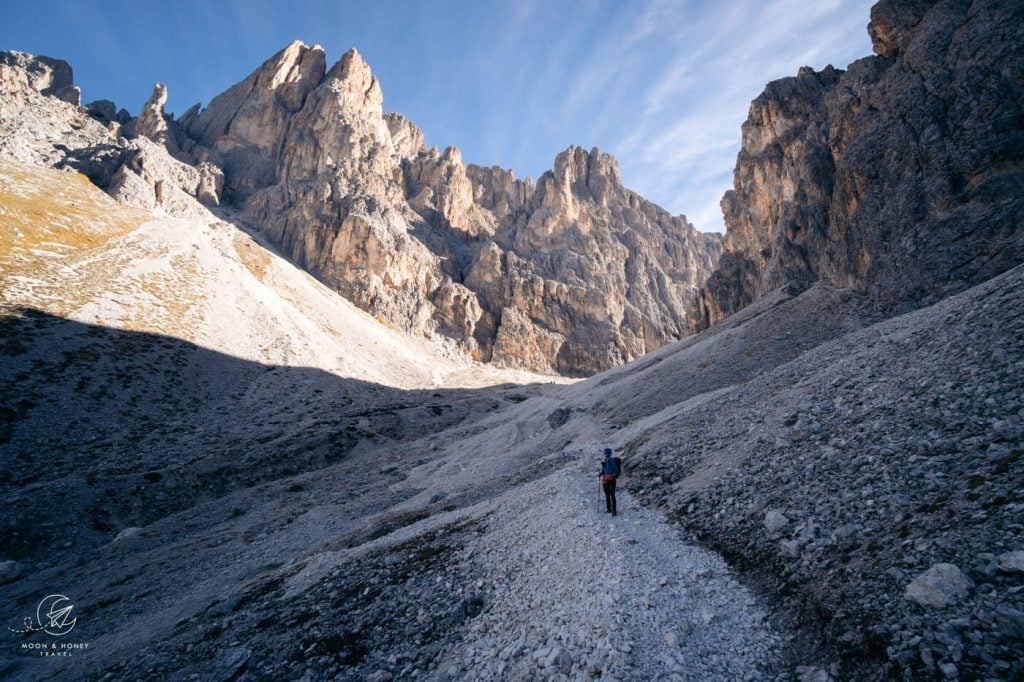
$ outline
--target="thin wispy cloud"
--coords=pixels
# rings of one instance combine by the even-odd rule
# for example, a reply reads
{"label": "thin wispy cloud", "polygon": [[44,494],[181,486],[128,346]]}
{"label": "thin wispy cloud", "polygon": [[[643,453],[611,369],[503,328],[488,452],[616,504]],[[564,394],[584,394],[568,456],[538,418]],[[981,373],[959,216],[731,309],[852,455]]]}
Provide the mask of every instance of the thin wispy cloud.
{"label": "thin wispy cloud", "polygon": [[625,182],[673,212],[683,213],[702,230],[723,231],[719,201],[731,184],[731,176],[740,141],[740,125],[746,117],[750,101],[759,94],[768,80],[794,74],[802,64],[820,69],[830,62],[840,67],[870,51],[865,29],[870,2],[822,3],[812,6],[788,0],[772,2],[735,3],[668,8],[656,2],[643,15],[634,33],[645,36],[636,49],[650,50],[659,43],[671,45],[669,60],[654,66],[639,92],[642,105],[635,108],[629,124],[608,148],[619,157]]}
{"label": "thin wispy cloud", "polygon": [[676,213],[683,213],[702,230],[723,231],[719,199],[730,186],[740,139],[740,127],[753,100],[769,80],[795,74],[801,65],[823,68],[829,62],[841,67],[871,51],[865,28],[871,2],[822,2],[810,7],[796,0],[744,1],[722,3],[650,1],[646,3],[600,3],[587,14],[569,22],[560,3],[551,3],[537,10],[526,28],[539,50],[518,49],[515,58],[528,67],[529,80],[516,84],[515,106],[500,113],[501,128],[493,136],[514,140],[514,148],[489,149],[501,158],[488,160],[534,176],[550,167],[552,156],[569,144],[600,147],[618,157],[623,177],[628,186]]}

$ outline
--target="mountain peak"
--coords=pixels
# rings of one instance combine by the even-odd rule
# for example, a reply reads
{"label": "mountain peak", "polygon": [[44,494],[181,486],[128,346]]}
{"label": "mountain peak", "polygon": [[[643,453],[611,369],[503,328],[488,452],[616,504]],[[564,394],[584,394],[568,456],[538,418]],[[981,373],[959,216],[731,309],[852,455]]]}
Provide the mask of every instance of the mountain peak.
{"label": "mountain peak", "polygon": [[613,156],[594,147],[588,153],[583,147],[572,145],[556,156],[553,169],[553,174],[558,186],[580,197],[592,196],[596,201],[603,202],[609,191],[623,189],[617,161]]}
{"label": "mountain peak", "polygon": [[[330,70],[323,79],[325,83],[343,83],[340,89],[342,95],[340,102],[343,108],[353,107],[357,109],[374,110],[382,117],[381,106],[383,102],[383,94],[378,82],[371,69],[354,46],[348,50]],[[339,86],[331,85],[332,89],[339,91]]]}
{"label": "mountain peak", "polygon": [[245,79],[213,99],[199,115],[188,121],[187,134],[199,144],[218,153],[226,178],[225,190],[230,197],[243,199],[254,192],[273,183],[276,177],[276,156],[286,132],[286,125],[292,114],[301,109],[309,93],[321,83],[325,72],[325,53],[320,46],[307,47],[302,41],[295,40],[268,59]]}
{"label": "mountain peak", "polygon": [[249,82],[254,76],[256,80],[255,86],[260,89],[277,91],[300,78],[304,79],[311,75],[315,75],[318,81],[322,78],[325,66],[325,54],[323,48],[318,45],[310,47],[300,40],[294,40],[267,60],[242,83]]}
{"label": "mountain peak", "polygon": [[342,55],[342,56],[331,68],[327,74],[326,79],[348,79],[356,75],[363,77],[372,77],[372,72],[370,67],[360,54],[356,48],[352,47]]}

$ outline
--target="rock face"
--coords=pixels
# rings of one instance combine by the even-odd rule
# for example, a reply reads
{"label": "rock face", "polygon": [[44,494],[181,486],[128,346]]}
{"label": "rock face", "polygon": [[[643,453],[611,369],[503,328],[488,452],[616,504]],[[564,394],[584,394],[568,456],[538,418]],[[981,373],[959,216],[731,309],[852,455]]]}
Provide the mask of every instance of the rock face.
{"label": "rock face", "polygon": [[[224,176],[219,166],[193,157],[179,148],[180,132],[172,117],[165,115],[166,87],[158,84],[137,118],[131,120],[124,111],[116,112],[113,102],[95,102],[83,108],[79,106],[78,87],[73,85],[71,67],[62,61],[14,52],[0,52],[0,157],[16,161],[79,171],[122,203],[146,209],[161,209],[170,214],[185,217],[208,216],[202,204],[218,205]],[[122,132],[134,138],[129,141]]]}
{"label": "rock face", "polygon": [[144,136],[127,144],[119,157],[117,168],[106,187],[108,193],[122,203],[146,209],[162,208],[172,215],[183,217],[200,217],[206,215],[205,209],[195,201],[211,206],[218,205],[223,183],[223,175],[219,168],[206,162],[195,165],[182,162],[167,155],[164,148]]}
{"label": "rock face", "polygon": [[884,0],[873,8],[869,30],[876,55],[855,62],[844,72],[828,67],[819,73],[804,67],[797,76],[772,82],[750,107],[732,189],[722,200],[727,232],[720,266],[701,293],[697,313],[702,325],[710,325],[780,286],[821,281],[867,293],[883,309],[894,310],[927,304],[983,281],[1024,260],[1024,142],[1020,122],[1024,113],[1024,58],[1018,46],[1024,41],[1024,6],[992,0],[935,3],[918,0]]}
{"label": "rock face", "polygon": [[[131,121],[126,131],[131,138],[145,137],[166,147],[169,153],[179,155],[180,151],[172,133],[163,109],[167,99],[167,90],[165,85],[159,83],[154,86],[151,96],[143,106],[138,117]],[[107,114],[112,106],[102,113]]]}
{"label": "rock face", "polygon": [[552,171],[540,176],[535,188],[528,183],[518,183],[501,169],[470,168],[478,203],[494,216],[495,233],[469,264],[465,284],[480,295],[484,309],[497,326],[495,346],[502,362],[530,365],[519,352],[535,352],[546,345],[557,351],[550,365],[559,372],[571,374],[605,368],[636,358],[694,330],[693,320],[687,315],[697,289],[718,258],[718,236],[700,234],[682,217],[675,217],[623,187],[615,160],[605,153],[573,147],[558,155]]}
{"label": "rock face", "polygon": [[33,55],[14,51],[0,52],[0,82],[5,88],[26,87],[37,91],[44,95],[52,96],[75,106],[80,105],[80,90],[73,82],[73,70],[67,62],[49,57]]}
{"label": "rock face", "polygon": [[0,54],[0,85],[17,95],[2,103],[0,153],[13,160],[74,168],[125,204],[193,217],[225,201],[271,239],[292,260],[389,326],[426,338],[446,351],[502,366],[581,376],[629,361],[695,330],[696,291],[713,269],[721,249],[720,236],[700,234],[683,216],[673,216],[623,187],[615,159],[595,149],[568,148],[537,182],[516,179],[510,171],[465,164],[458,149],[425,147],[422,132],[400,115],[383,111],[380,83],[354,48],[328,70],[323,49],[293,41],[242,81],[214,99],[205,110],[195,105],[177,120],[164,111],[167,89],[160,83],[134,119],[108,101],[96,101],[83,108],[56,104],[73,86],[70,67],[65,62],[18,53]]}
{"label": "rock face", "polygon": [[293,43],[187,123],[187,132],[224,168],[226,196],[244,202],[245,215],[291,258],[364,309],[393,326],[495,364],[573,375],[588,374],[633,359],[693,330],[694,294],[715,263],[720,247],[718,236],[701,235],[682,217],[674,217],[623,187],[614,158],[573,147],[556,157],[555,168],[536,183],[519,180],[503,169],[465,166],[458,149],[426,148],[420,131],[402,116],[383,113],[380,84],[355,49],[325,72],[322,50]]}
{"label": "rock face", "polygon": [[16,52],[0,52],[0,156],[9,160],[39,165],[54,165],[67,157],[69,149],[83,149],[102,143],[114,141],[115,137],[104,125],[94,120],[68,99],[58,95],[68,93],[73,87],[71,67],[64,61]]}
{"label": "rock face", "polygon": [[998,557],[998,565],[1000,569],[1008,573],[1024,573],[1024,550],[1015,550],[1015,551],[1004,553]]}
{"label": "rock face", "polygon": [[300,109],[310,91],[319,84],[324,74],[326,57],[319,45],[309,48],[296,40],[272,57],[247,78],[215,98],[204,111],[187,123],[187,133],[201,145],[217,153],[228,180],[226,188],[229,197],[243,199],[258,189],[274,184],[277,164],[292,115]]}

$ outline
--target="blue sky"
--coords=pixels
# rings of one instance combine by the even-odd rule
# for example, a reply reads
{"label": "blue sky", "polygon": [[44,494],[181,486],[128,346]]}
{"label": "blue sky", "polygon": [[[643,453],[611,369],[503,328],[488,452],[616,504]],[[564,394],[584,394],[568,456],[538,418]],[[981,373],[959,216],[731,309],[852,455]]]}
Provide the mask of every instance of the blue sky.
{"label": "blue sky", "polygon": [[730,183],[747,108],[768,80],[795,74],[800,65],[841,67],[872,52],[866,30],[870,0],[673,0],[364,1],[184,0],[173,2],[1,1],[0,48],[45,54],[70,61],[85,102],[106,97],[136,114],[157,80],[168,84],[169,110],[179,114],[196,101],[205,104],[295,38],[324,46],[330,64],[355,45],[381,81],[386,109],[400,112],[423,129],[428,145],[458,145],[466,162],[512,168],[518,177],[538,175],[551,167],[554,155],[571,144],[600,148],[618,157],[624,184],[706,231],[723,231],[718,202]]}

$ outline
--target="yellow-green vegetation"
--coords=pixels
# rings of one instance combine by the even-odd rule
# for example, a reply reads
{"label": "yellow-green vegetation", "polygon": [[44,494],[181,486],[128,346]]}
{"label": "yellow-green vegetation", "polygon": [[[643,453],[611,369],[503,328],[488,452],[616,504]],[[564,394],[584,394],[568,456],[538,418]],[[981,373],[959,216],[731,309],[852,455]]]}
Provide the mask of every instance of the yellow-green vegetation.
{"label": "yellow-green vegetation", "polygon": [[0,160],[0,274],[31,274],[33,261],[48,257],[37,252],[57,248],[61,253],[96,248],[112,238],[129,232],[152,217],[147,212],[119,204],[97,188],[83,175]]}
{"label": "yellow-green vegetation", "polygon": [[57,314],[65,314],[86,293],[76,289],[75,275],[79,265],[99,253],[107,242],[130,232],[151,218],[149,213],[119,204],[94,186],[82,175],[0,160],[0,307],[6,308],[26,304]]}
{"label": "yellow-green vegetation", "polygon": [[271,260],[267,252],[250,237],[239,230],[235,230],[233,240],[233,246],[240,260],[250,273],[260,281],[264,281],[271,266]]}
{"label": "yellow-green vegetation", "polygon": [[133,286],[147,297],[146,305],[133,308],[132,318],[117,325],[122,328],[166,334],[185,339],[194,339],[195,329],[202,323],[204,312],[199,304],[206,298],[196,285],[202,281],[196,261],[183,255],[177,255],[169,259],[169,268],[146,273],[138,278]]}
{"label": "yellow-green vegetation", "polygon": [[[102,302],[95,322],[132,330],[154,332],[192,339],[203,318],[202,295],[196,285],[202,281],[196,257],[137,229],[155,218],[149,212],[119,204],[80,175],[0,160],[0,315],[23,305],[65,318],[89,303]],[[100,319],[109,314],[117,319]]]}

